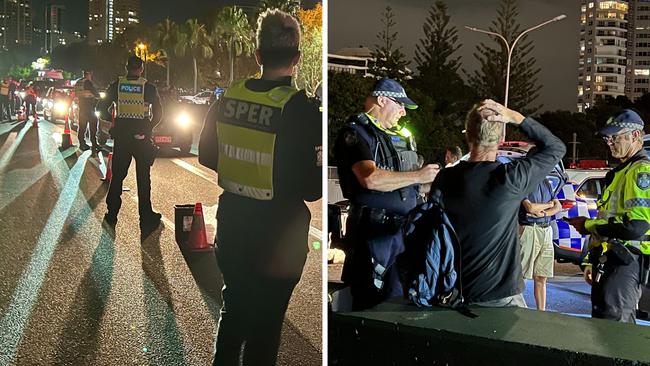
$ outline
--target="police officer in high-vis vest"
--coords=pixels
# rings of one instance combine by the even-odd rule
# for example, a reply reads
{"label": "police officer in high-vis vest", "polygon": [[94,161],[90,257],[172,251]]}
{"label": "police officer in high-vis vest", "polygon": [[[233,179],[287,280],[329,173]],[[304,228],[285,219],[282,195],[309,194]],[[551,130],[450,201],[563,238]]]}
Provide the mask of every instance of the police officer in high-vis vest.
{"label": "police officer in high-vis vest", "polygon": [[161,102],[156,87],[141,76],[144,69],[142,60],[135,56],[130,56],[126,64],[127,74],[111,84],[106,93],[106,98],[100,99],[97,105],[97,110],[104,116],[109,116],[114,113],[113,125],[109,131],[114,141],[112,165],[112,178],[106,200],[108,212],[104,215],[104,222],[114,229],[122,202],[121,197],[123,181],[127,175],[131,160],[135,159],[141,234],[144,238],[159,226],[161,215],[153,211],[150,196],[151,185],[150,174],[150,169],[154,161],[157,149],[152,142],[152,130],[161,120],[163,113]]}
{"label": "police officer in high-vis vest", "polygon": [[81,151],[89,148],[86,142],[86,132],[90,126],[90,137],[93,154],[98,152],[97,136],[97,128],[98,120],[95,114],[95,105],[100,96],[92,81],[92,71],[88,70],[83,70],[84,77],[77,80],[74,87],[75,99],[76,97],[78,105],[79,123],[78,138]]}
{"label": "police officer in high-vis vest", "polygon": [[321,170],[322,120],[318,102],[307,97],[305,91],[293,88],[291,76],[300,59],[300,26],[293,16],[277,10],[266,10],[258,19],[256,60],[262,67],[261,78],[235,81],[211,108],[205,120],[199,143],[199,162],[217,172],[219,186],[224,190],[219,199],[217,215],[216,255],[224,283],[223,302],[216,340],[215,365],[239,365],[240,351],[243,345],[243,364],[248,365],[275,365],[284,316],[293,291],[301,276],[308,251],[308,237],[311,214],[304,201],[317,201],[322,195]]}
{"label": "police officer in high-vis vest", "polygon": [[641,296],[641,287],[648,282],[648,260],[650,253],[650,161],[643,148],[644,122],[638,114],[631,110],[625,110],[608,120],[606,127],[599,132],[609,147],[613,157],[620,160],[621,164],[607,173],[605,180],[605,188],[598,202],[598,217],[594,219],[579,217],[567,220],[582,234],[591,234],[591,248],[585,263],[584,278],[592,287],[592,317],[634,323],[636,316],[635,308]]}
{"label": "police officer in high-vis vest", "polygon": [[414,109],[418,106],[407,96],[405,90],[397,81],[385,78],[378,81],[365,102],[365,112],[351,117],[348,125],[339,132],[334,149],[340,182],[343,194],[350,202],[346,233],[346,257],[343,272],[343,281],[351,287],[353,311],[371,307],[390,297],[403,295],[395,264],[396,256],[404,251],[404,236],[402,228],[406,221],[406,216],[417,204],[421,184],[431,183],[440,169],[436,164],[423,165],[417,155],[412,137],[407,129],[398,129],[398,120],[406,114],[405,108]]}
{"label": "police officer in high-vis vest", "polygon": [[11,121],[12,117],[10,105],[10,100],[12,100],[9,95],[10,93],[10,81],[8,77],[2,80],[0,87],[0,121],[4,121],[6,120]]}

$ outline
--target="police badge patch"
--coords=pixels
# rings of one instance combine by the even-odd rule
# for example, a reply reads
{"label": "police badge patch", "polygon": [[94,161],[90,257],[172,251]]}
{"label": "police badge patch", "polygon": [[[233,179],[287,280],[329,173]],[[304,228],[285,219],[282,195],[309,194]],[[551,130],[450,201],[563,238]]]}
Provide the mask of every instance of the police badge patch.
{"label": "police badge patch", "polygon": [[645,190],[649,188],[650,186],[650,173],[646,172],[641,172],[637,174],[636,183],[636,184],[640,189]]}

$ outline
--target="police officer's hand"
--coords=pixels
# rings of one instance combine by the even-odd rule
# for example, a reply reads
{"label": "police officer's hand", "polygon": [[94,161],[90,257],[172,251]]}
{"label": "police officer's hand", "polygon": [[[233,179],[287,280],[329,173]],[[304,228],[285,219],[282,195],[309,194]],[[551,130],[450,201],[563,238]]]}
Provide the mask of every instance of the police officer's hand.
{"label": "police officer's hand", "polygon": [[421,184],[428,183],[434,182],[433,181],[440,170],[440,166],[437,164],[427,164],[419,170],[418,169],[419,177],[419,182],[417,182]]}
{"label": "police officer's hand", "polygon": [[491,122],[511,123],[517,125],[521,123],[525,118],[525,117],[518,112],[510,109],[492,100],[488,99],[481,102],[481,103],[477,110],[481,115],[482,117]]}
{"label": "police officer's hand", "polygon": [[592,267],[591,265],[587,265],[584,270],[583,275],[586,282],[587,283],[590,285],[592,285]]}
{"label": "police officer's hand", "polygon": [[564,218],[563,220],[575,228],[577,232],[583,235],[587,235],[590,233],[586,230],[585,226],[585,222],[587,219],[587,217],[577,216],[579,217],[569,218]]}

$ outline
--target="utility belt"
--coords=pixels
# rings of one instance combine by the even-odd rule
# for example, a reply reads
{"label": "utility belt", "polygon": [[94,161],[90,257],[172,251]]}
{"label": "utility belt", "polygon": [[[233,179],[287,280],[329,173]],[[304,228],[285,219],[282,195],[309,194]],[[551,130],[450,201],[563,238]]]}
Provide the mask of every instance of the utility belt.
{"label": "utility belt", "polygon": [[391,213],[385,209],[375,208],[359,205],[351,205],[349,209],[347,221],[355,226],[371,235],[393,235],[403,228],[407,220],[407,216]]}
{"label": "utility belt", "polygon": [[551,223],[549,222],[545,223],[525,223],[521,225],[523,226],[538,227],[542,228],[546,228],[550,227]]}
{"label": "utility belt", "polygon": [[613,266],[626,266],[631,264],[635,261],[639,261],[639,281],[641,285],[646,286],[650,278],[650,255],[646,255],[641,252],[640,247],[641,241],[648,241],[648,236],[644,236],[640,241],[624,241],[617,239],[611,239],[606,243],[607,249],[603,254],[603,247],[599,246],[592,249],[590,256],[595,267],[594,276],[594,282],[598,283],[602,275],[604,274],[605,264]]}

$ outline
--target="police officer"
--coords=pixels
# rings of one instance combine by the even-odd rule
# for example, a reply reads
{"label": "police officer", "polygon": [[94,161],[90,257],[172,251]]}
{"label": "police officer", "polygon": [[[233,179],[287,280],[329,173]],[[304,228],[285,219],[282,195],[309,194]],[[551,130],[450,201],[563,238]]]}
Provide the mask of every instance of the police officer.
{"label": "police officer", "polygon": [[10,105],[10,95],[9,97],[10,89],[10,82],[9,78],[5,78],[0,85],[0,120],[3,121],[6,119],[10,121],[12,120]]}
{"label": "police officer", "polygon": [[341,130],[335,143],[335,153],[340,182],[344,196],[351,200],[346,233],[346,258],[343,271],[343,281],[350,286],[353,299],[353,310],[361,310],[373,306],[389,297],[402,295],[402,287],[398,279],[397,271],[393,266],[397,255],[404,251],[402,226],[409,211],[416,206],[420,184],[431,183],[439,170],[438,165],[432,164],[421,167],[411,136],[400,129],[401,133],[395,131],[400,118],[405,115],[405,108],[414,109],[418,106],[407,96],[403,87],[393,79],[381,79],[376,84],[371,94],[365,100],[365,112],[351,117],[347,126]]}
{"label": "police officer", "polygon": [[97,105],[97,110],[103,115],[108,115],[111,105],[115,116],[110,133],[114,141],[112,167],[113,174],[106,200],[108,212],[104,215],[104,222],[114,229],[121,203],[122,184],[127,174],[132,158],[136,161],[137,188],[141,233],[144,238],[159,226],[161,215],[152,210],[150,195],[151,186],[150,169],[155,158],[156,148],[152,142],[152,130],[161,120],[163,113],[162,106],[156,88],[141,76],[144,70],[143,60],[135,56],[130,56],[126,65],[127,75],[119,78],[109,86],[105,99],[100,99]]}
{"label": "police officer", "polygon": [[648,255],[650,255],[650,188],[650,161],[643,148],[644,122],[638,114],[631,110],[625,110],[609,119],[604,129],[600,131],[614,158],[621,160],[621,164],[607,173],[605,180],[605,188],[598,202],[598,217],[594,219],[579,217],[567,220],[582,235],[590,234],[592,238],[590,251],[585,263],[584,278],[592,287],[592,317],[634,323],[636,316],[635,308],[641,296],[641,286],[647,282]]}
{"label": "police officer", "polygon": [[92,81],[92,71],[88,70],[83,70],[84,77],[77,80],[74,87],[75,97],[78,102],[79,124],[78,137],[81,151],[89,148],[86,142],[86,132],[90,124],[90,137],[93,155],[98,152],[97,136],[97,129],[98,119],[94,112],[96,103],[100,96]]}
{"label": "police officer", "polygon": [[262,78],[235,81],[211,108],[205,120],[199,144],[199,162],[217,172],[219,184],[225,191],[219,198],[217,238],[217,258],[224,282],[223,303],[216,340],[215,365],[239,365],[240,351],[244,343],[243,360],[245,365],[275,365],[284,316],[293,290],[299,281],[306,260],[310,213],[304,201],[315,201],[321,197],[321,114],[318,109],[318,103],[308,98],[304,91],[293,88],[291,76],[300,58],[300,25],[293,16],[278,10],[267,10],[258,18],[256,60],[262,67]]}

